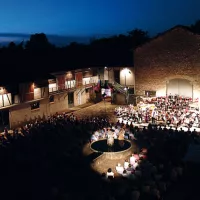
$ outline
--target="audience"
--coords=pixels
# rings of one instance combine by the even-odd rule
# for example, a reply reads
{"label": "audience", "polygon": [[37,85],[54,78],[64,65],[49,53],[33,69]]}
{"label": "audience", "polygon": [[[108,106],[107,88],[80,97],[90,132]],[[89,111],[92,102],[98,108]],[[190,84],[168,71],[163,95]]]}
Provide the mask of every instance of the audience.
{"label": "audience", "polygon": [[[176,184],[184,174],[185,170],[185,166],[182,160],[186,152],[190,141],[199,141],[199,134],[195,131],[190,132],[188,131],[168,129],[155,125],[149,125],[148,127],[140,128],[132,124],[131,125],[122,122],[112,123],[107,119],[100,117],[95,117],[79,119],[74,114],[58,113],[45,119],[27,123],[19,129],[14,129],[11,134],[6,128],[4,134],[1,135],[0,140],[1,144],[0,149],[1,162],[0,169],[2,172],[1,176],[2,190],[2,200],[5,194],[5,199],[53,199],[87,199],[116,199],[116,200],[125,198],[132,199],[161,199],[175,182]],[[93,158],[83,156],[83,146],[89,142],[92,142],[102,138],[106,138],[109,132],[116,139],[124,139],[128,138],[138,146],[139,152],[134,152],[123,161],[117,164],[116,168],[110,168],[100,176],[92,171],[89,166]],[[110,179],[114,179],[111,184]]]}

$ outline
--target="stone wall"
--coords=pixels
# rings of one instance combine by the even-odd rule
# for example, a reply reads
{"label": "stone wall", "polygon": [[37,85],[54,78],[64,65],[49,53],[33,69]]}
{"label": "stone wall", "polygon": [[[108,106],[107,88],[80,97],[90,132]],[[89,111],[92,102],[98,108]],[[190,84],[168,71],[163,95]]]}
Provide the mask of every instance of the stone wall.
{"label": "stone wall", "polygon": [[127,103],[126,100],[126,96],[124,94],[120,93],[116,93],[115,96],[115,98],[114,103],[118,105],[125,105]]}
{"label": "stone wall", "polygon": [[[38,109],[32,110],[30,104],[32,103],[25,103],[17,105],[9,109],[10,113],[9,117],[10,123],[11,128],[19,127],[21,125],[25,123],[37,119],[35,118],[41,119],[45,118],[48,116],[57,112],[62,112],[69,108],[68,105],[68,92],[58,94],[54,95],[54,102],[49,102],[49,98],[43,99],[38,102],[40,102],[40,106]],[[82,99],[81,104],[83,104],[87,102],[89,98],[89,91],[87,94],[85,90],[82,94]],[[76,92],[74,92],[74,106],[77,106],[77,99]]]}
{"label": "stone wall", "polygon": [[33,110],[31,110],[31,108],[30,103],[26,103],[18,105],[15,106],[10,109],[10,117],[9,115],[10,124],[11,128],[14,128],[19,126],[25,123],[35,119],[37,118],[41,119],[44,118],[49,115],[49,99],[44,99],[40,101],[40,108]]}
{"label": "stone wall", "polygon": [[49,105],[48,104],[49,108],[49,113],[52,114],[56,113],[57,112],[61,112],[67,109],[68,107],[68,94],[66,91],[65,93],[61,93],[61,94],[54,95],[54,102],[52,103],[48,103]]}
{"label": "stone wall", "polygon": [[144,95],[144,90],[155,91],[157,96],[166,96],[166,85],[169,80],[176,78],[186,79],[190,81],[193,85],[193,89],[194,97],[195,98],[200,96],[200,36],[196,35],[189,31],[181,27],[177,27],[172,29],[164,34],[154,39],[148,43],[136,49],[134,53],[135,79],[136,84],[135,89],[137,95]]}

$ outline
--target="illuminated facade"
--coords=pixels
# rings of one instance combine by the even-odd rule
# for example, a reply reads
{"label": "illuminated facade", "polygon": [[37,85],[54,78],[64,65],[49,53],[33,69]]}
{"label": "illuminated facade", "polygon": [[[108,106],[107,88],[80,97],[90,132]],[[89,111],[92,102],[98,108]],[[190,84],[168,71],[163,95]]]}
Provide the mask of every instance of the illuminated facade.
{"label": "illuminated facade", "polygon": [[179,96],[192,98],[194,101],[198,100],[200,96],[200,58],[200,35],[195,34],[190,31],[186,28],[181,26],[178,26],[173,28],[161,35],[153,39],[148,43],[143,45],[135,50],[134,55],[134,62],[136,82],[135,85],[135,91],[136,95],[147,96],[158,96],[179,95]]}
{"label": "illuminated facade", "polygon": [[[7,119],[4,125],[8,125],[9,124],[11,128],[18,127],[25,122],[31,121],[35,119],[42,119],[48,116],[57,112],[62,112],[66,110],[71,107],[77,106],[88,102],[92,93],[94,93],[94,88],[100,80],[103,88],[105,81],[106,81],[113,85],[115,81],[116,82],[121,83],[124,87],[126,82],[127,87],[133,87],[134,83],[134,77],[133,68],[127,68],[129,73],[125,74],[124,71],[125,68],[121,67],[111,67],[109,71],[110,72],[109,77],[105,67],[97,68],[93,68],[79,69],[75,70],[52,73],[52,77],[48,79],[31,82],[21,83],[17,86],[17,91],[10,90],[5,87],[0,87],[0,111],[6,115]],[[110,90],[106,92],[111,96],[111,92]],[[126,75],[126,81],[124,80]]]}

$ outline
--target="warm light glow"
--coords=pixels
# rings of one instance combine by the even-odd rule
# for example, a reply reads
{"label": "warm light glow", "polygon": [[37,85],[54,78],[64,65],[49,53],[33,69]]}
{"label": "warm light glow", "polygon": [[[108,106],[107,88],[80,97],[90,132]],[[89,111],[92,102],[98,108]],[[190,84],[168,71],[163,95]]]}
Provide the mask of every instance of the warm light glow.
{"label": "warm light glow", "polygon": [[110,97],[111,95],[111,89],[106,89],[102,88],[101,91],[102,96],[105,92],[106,96],[106,97]]}
{"label": "warm light glow", "polygon": [[[3,107],[11,105],[12,103],[11,93],[4,94],[2,93],[0,96],[0,107],[2,107],[5,106]],[[1,88],[2,90],[3,91],[4,89],[5,88]]]}
{"label": "warm light glow", "polygon": [[124,68],[122,71],[122,72],[125,76],[129,74],[131,74],[131,72],[128,68]]}
{"label": "warm light glow", "polygon": [[71,79],[72,77],[72,73],[70,72],[69,71],[66,75],[67,79]]}
{"label": "warm light glow", "polygon": [[55,83],[51,83],[50,85],[49,83],[49,88],[56,88],[57,84]]}
{"label": "warm light glow", "polygon": [[49,85],[49,92],[52,92],[57,90],[57,84],[56,83],[52,83],[50,84]]}
{"label": "warm light glow", "polygon": [[41,97],[41,88],[34,88],[34,99],[40,99]]}

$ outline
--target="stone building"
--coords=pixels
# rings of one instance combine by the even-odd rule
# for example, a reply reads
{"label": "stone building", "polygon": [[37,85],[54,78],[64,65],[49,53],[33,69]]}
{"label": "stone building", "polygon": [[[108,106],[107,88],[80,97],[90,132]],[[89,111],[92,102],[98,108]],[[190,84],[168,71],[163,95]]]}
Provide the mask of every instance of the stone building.
{"label": "stone building", "polygon": [[[10,126],[10,128],[18,127],[25,122],[28,122],[36,119],[42,119],[57,112],[63,112],[69,108],[81,105],[88,102],[90,98],[94,93],[94,89],[100,82],[102,87],[99,93],[99,98],[102,98],[101,94],[105,92],[109,96],[111,93],[109,88],[104,88],[105,82],[115,85],[117,84],[116,88],[120,90],[122,88],[130,87],[134,88],[134,74],[133,67],[106,67],[97,67],[64,71],[52,73],[51,75],[48,75],[46,79],[38,79],[36,76],[36,80],[28,81],[21,83],[16,83],[14,88],[1,83],[0,92],[0,129],[6,126]],[[125,95],[118,95],[118,100],[125,104]],[[121,92],[124,92],[123,88]]]}
{"label": "stone building", "polygon": [[149,42],[137,48],[134,53],[135,81],[135,91],[136,95],[157,96],[165,96],[170,94],[175,95],[179,95],[185,97],[190,97],[196,99],[200,97],[200,35],[195,34],[191,32],[188,28],[181,26],[177,26],[154,38]]}

